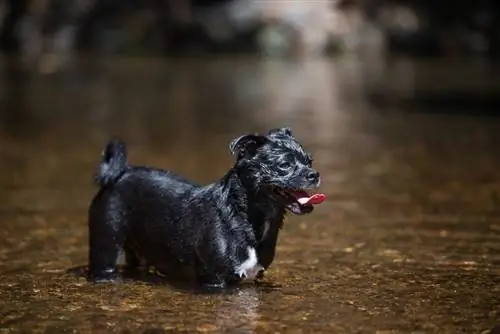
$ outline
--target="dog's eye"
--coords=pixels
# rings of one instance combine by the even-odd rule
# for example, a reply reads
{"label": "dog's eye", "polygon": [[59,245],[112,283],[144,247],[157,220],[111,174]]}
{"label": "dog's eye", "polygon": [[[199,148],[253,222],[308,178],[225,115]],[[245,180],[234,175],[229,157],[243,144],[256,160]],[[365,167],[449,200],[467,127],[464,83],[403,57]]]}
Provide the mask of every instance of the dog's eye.
{"label": "dog's eye", "polygon": [[283,162],[282,162],[277,166],[282,169],[286,169],[290,167],[290,163],[285,161]]}

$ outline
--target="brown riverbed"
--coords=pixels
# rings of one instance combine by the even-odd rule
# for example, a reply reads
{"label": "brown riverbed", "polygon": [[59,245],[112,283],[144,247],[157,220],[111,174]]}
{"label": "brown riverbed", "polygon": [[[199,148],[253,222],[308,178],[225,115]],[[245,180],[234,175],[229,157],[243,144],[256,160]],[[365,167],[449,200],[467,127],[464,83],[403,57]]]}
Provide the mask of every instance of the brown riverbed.
{"label": "brown riverbed", "polygon": [[[399,103],[428,93],[472,96],[483,100],[495,95],[496,84],[490,70],[476,64],[437,62],[393,61],[377,67],[349,57],[333,61],[287,62],[213,58],[204,60],[110,59],[102,61],[84,61],[65,74],[20,78],[4,60],[0,81],[0,333],[133,333],[194,332],[387,333],[482,333],[500,324],[500,118],[475,112],[433,112],[436,107],[414,103]],[[112,134],[129,142],[130,161],[174,170],[200,182],[209,182],[221,176],[233,162],[227,148],[229,140],[243,132],[264,131],[276,126],[290,126],[312,154],[323,177],[322,190],[329,198],[309,216],[288,218],[280,239],[277,257],[261,286],[249,284],[223,295],[200,295],[178,290],[157,280],[107,285],[89,285],[78,268],[87,264],[86,210],[95,190],[91,181],[101,150]],[[367,97],[373,93],[385,103],[370,104]],[[453,69],[462,68],[470,76],[467,80]]]}

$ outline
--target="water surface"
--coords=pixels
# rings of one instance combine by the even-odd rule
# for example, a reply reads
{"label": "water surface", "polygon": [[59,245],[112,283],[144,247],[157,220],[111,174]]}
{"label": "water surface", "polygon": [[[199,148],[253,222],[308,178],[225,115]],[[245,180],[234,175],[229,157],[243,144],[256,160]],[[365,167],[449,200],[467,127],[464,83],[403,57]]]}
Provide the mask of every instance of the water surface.
{"label": "water surface", "polygon": [[[284,62],[242,58],[182,60],[128,59],[84,60],[67,73],[50,76],[31,76],[21,79],[4,60],[0,80],[0,304],[0,329],[8,333],[135,333],[192,332],[391,333],[481,333],[500,323],[500,209],[499,205],[500,173],[500,120],[494,115],[482,115],[480,106],[465,113],[446,113],[446,104],[436,107],[416,103],[428,96],[468,96],[473,100],[494,97],[498,82],[492,79],[492,69],[473,63],[394,61],[374,64],[348,57],[334,61]],[[87,207],[96,190],[90,181],[101,151],[110,136],[119,136],[128,143],[131,162],[171,169],[202,183],[220,178],[234,161],[226,147],[232,138],[246,132],[262,131],[288,125],[314,156],[317,169],[323,174],[322,190],[329,198],[309,216],[288,217],[279,241],[277,257],[261,286],[248,285],[222,295],[199,295],[177,290],[160,282],[127,282],[116,285],[91,285],[69,269],[87,264]],[[385,103],[370,104],[370,95]]]}

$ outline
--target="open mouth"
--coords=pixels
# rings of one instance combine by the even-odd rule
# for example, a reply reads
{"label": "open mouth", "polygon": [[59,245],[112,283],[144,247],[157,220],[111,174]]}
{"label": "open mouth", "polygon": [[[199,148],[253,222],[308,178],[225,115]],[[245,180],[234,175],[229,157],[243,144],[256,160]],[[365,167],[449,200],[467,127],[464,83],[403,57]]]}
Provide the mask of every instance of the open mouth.
{"label": "open mouth", "polygon": [[326,195],[321,193],[313,194],[311,195],[306,191],[302,189],[294,189],[276,188],[279,195],[287,199],[288,204],[286,205],[287,209],[293,213],[298,215],[303,214],[310,213],[313,209],[313,205],[320,204],[326,199]]}

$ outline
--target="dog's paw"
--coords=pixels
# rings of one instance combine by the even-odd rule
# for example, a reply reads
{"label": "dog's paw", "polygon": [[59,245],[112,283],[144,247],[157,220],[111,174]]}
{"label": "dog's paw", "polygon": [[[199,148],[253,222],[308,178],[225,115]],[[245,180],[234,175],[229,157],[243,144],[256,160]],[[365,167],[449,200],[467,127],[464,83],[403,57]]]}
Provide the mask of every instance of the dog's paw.
{"label": "dog's paw", "polygon": [[96,284],[115,284],[122,283],[123,280],[120,278],[115,278],[113,279],[102,279],[94,280],[93,283]]}
{"label": "dog's paw", "polygon": [[249,278],[251,279],[255,279],[257,275],[260,271],[264,269],[258,262],[257,254],[255,248],[249,246],[247,249],[248,254],[248,258],[235,268],[236,275],[241,279]]}
{"label": "dog's paw", "polygon": [[262,280],[264,278],[266,271],[267,270],[263,269],[261,270],[260,270],[257,274],[255,279],[258,280]]}
{"label": "dog's paw", "polygon": [[249,278],[250,277],[254,279],[256,279],[261,275],[263,275],[263,273],[265,270],[263,266],[259,265],[258,265],[254,267],[249,274]]}
{"label": "dog's paw", "polygon": [[112,283],[120,283],[123,281],[121,277],[117,275],[116,276],[100,277],[94,277],[90,279],[90,282],[95,284]]}
{"label": "dog's paw", "polygon": [[89,273],[89,277],[88,278],[90,282],[95,283],[114,283],[121,282],[122,279],[118,272],[118,270],[113,268],[113,269],[96,270]]}
{"label": "dog's paw", "polygon": [[215,282],[213,283],[204,283],[200,285],[195,288],[195,292],[203,294],[219,293],[225,289],[226,287],[226,283],[222,282]]}
{"label": "dog's paw", "polygon": [[260,265],[256,265],[254,266],[246,269],[242,269],[237,272],[237,276],[241,279],[256,279],[260,273],[264,271],[264,268]]}
{"label": "dog's paw", "polygon": [[221,282],[219,283],[208,283],[203,285],[202,287],[208,289],[221,289],[226,287],[225,283]]}

